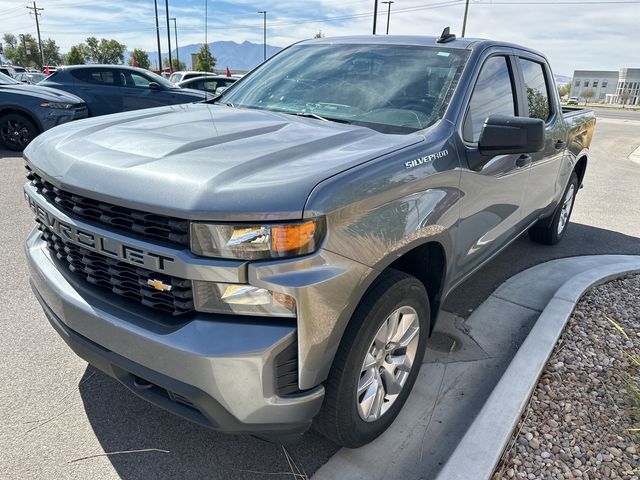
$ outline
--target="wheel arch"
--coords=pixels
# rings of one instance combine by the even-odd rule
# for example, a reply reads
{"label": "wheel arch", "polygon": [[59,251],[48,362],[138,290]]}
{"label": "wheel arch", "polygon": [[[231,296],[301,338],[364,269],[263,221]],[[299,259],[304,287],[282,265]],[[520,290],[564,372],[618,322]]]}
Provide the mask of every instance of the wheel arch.
{"label": "wheel arch", "polygon": [[588,159],[586,152],[583,152],[578,158],[574,167],[574,171],[575,171],[578,177],[578,187],[581,187],[586,171]]}
{"label": "wheel arch", "polygon": [[8,114],[18,114],[23,115],[33,122],[37,129],[39,134],[43,132],[44,130],[43,126],[39,119],[33,113],[26,109],[22,107],[15,105],[8,105],[0,107],[0,118]]}

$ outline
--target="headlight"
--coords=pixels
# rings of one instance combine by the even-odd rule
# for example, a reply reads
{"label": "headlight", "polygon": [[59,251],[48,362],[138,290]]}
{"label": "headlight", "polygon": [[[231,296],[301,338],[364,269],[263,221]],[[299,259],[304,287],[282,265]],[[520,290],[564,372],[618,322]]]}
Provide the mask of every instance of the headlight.
{"label": "headlight", "polygon": [[214,313],[265,316],[296,317],[296,302],[294,298],[288,295],[248,285],[218,283],[201,281],[193,281],[195,307],[196,311]]}
{"label": "headlight", "polygon": [[75,104],[67,103],[45,102],[44,102],[40,104],[40,106],[45,108],[60,109],[67,109],[67,110],[72,108],[76,105]]}
{"label": "headlight", "polygon": [[244,259],[249,260],[298,256],[314,252],[319,246],[324,233],[324,223],[319,219],[302,222],[272,225],[256,225],[244,224],[228,225],[197,223],[191,223],[191,251],[198,255],[221,258],[234,259]]}

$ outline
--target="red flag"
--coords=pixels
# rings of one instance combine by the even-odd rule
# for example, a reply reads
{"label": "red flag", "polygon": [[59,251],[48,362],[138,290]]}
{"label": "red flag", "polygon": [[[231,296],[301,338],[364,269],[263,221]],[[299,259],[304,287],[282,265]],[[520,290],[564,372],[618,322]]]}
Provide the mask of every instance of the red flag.
{"label": "red flag", "polygon": [[229,67],[227,67],[226,70],[226,75],[227,77],[231,77],[232,76]]}
{"label": "red flag", "polygon": [[133,67],[137,67],[138,65],[137,61],[134,55],[132,58],[131,66]]}
{"label": "red flag", "polygon": [[45,74],[48,75],[50,74],[49,67],[47,66],[45,66]]}

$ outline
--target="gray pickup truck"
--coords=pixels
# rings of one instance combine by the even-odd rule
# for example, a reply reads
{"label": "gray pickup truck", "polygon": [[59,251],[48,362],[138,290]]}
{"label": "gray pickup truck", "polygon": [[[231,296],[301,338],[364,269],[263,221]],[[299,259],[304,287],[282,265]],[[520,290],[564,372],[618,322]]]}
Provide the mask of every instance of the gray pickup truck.
{"label": "gray pickup truck", "polygon": [[281,51],[212,101],[116,114],[58,127],[39,136],[25,151],[28,181],[23,190],[38,224],[25,243],[33,288],[51,324],[77,354],[146,400],[190,420],[226,432],[249,433],[268,438],[294,438],[312,425],[340,446],[358,447],[376,438],[392,423],[411,391],[442,301],[452,290],[525,231],[536,241],[552,245],[564,237],[576,194],[583,181],[595,118],[588,110],[562,111],[546,57],[523,47],[493,41],[456,38],[446,32],[440,37],[371,36],[308,40]]}

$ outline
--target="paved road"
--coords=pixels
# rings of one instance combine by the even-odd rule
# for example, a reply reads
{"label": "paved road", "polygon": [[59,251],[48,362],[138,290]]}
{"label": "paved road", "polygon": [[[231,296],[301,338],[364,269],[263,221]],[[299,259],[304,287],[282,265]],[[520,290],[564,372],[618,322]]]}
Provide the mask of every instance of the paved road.
{"label": "paved road", "polygon": [[[19,156],[0,151],[0,246],[0,320],[4,327],[0,341],[0,386],[0,478],[77,479],[202,478],[220,479],[287,478],[283,475],[266,475],[262,473],[289,472],[289,466],[281,448],[252,438],[220,435],[177,418],[143,402],[112,380],[74,356],[48,325],[28,286],[22,243],[32,225],[31,216],[22,198],[23,164]],[[492,290],[514,273],[546,260],[565,256],[596,253],[640,253],[640,224],[638,220],[640,166],[625,159],[640,143],[640,114],[636,114],[639,121],[615,118],[600,121],[594,141],[592,160],[574,212],[573,222],[564,241],[556,247],[542,247],[522,238],[458,289],[447,303],[446,308],[465,316],[485,299]],[[308,473],[312,473],[336,451],[333,445],[314,434],[308,434],[302,443],[289,449],[291,456]],[[163,450],[121,454],[74,460],[97,454],[146,449]]]}

